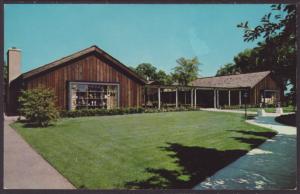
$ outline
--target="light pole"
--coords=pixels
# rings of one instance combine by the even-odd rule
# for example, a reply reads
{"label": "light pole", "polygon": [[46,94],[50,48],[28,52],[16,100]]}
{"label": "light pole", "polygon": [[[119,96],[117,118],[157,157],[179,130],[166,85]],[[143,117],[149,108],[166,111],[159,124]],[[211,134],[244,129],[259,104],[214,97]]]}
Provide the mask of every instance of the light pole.
{"label": "light pole", "polygon": [[247,105],[246,100],[248,96],[248,95],[247,91],[245,91],[243,96],[244,98],[245,112],[245,119],[247,119],[247,106],[246,103]]}

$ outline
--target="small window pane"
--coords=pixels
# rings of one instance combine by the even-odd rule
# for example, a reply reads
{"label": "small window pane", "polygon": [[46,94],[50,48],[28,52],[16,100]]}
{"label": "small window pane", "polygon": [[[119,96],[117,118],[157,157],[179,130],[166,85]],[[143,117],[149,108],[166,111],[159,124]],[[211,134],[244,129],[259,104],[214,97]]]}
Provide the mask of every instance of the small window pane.
{"label": "small window pane", "polygon": [[117,108],[118,106],[119,99],[118,98],[118,92],[119,86],[116,84],[93,83],[80,83],[72,82],[70,85],[70,109],[73,110],[85,108],[101,108],[110,109]]}

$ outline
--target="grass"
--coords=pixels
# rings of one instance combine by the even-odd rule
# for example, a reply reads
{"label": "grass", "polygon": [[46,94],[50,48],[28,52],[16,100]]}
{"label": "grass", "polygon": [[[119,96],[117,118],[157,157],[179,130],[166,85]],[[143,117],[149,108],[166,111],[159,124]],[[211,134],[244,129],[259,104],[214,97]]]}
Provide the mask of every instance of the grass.
{"label": "grass", "polygon": [[231,113],[221,113],[201,111],[193,111],[189,112],[179,112],[157,113],[110,116],[73,118],[63,119],[52,126],[45,128],[26,128],[23,123],[18,122],[11,124],[32,146],[77,188],[102,189],[139,189],[158,188],[162,189],[169,188],[191,188],[249,151],[276,134],[268,129],[250,125],[244,122],[243,115]]}

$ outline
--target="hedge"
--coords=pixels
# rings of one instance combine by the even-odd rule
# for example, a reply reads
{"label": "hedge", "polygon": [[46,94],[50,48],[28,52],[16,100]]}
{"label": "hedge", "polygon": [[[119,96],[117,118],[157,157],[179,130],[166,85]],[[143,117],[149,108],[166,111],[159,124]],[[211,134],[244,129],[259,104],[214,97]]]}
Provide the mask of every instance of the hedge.
{"label": "hedge", "polygon": [[[245,106],[243,103],[240,107],[240,105],[234,105],[228,106],[230,105],[224,105],[219,108],[224,109],[244,109],[245,107]],[[251,105],[247,104],[247,108],[261,108],[259,105]],[[275,107],[275,105],[264,105],[266,106],[262,108],[276,108]]]}
{"label": "hedge", "polygon": [[83,109],[68,111],[61,111],[60,114],[61,117],[75,117],[92,116],[96,116],[115,115],[132,114],[141,113],[150,113],[167,112],[171,112],[188,111],[192,111],[197,110],[199,109],[187,108],[171,108],[165,109],[165,108],[158,110],[160,109],[147,109],[139,107],[140,108],[127,108],[107,109]]}

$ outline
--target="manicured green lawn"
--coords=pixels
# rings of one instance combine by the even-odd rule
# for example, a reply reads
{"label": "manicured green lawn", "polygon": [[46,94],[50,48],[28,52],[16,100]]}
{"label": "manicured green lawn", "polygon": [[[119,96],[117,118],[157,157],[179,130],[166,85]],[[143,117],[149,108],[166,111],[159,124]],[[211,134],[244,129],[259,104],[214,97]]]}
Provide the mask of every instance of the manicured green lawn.
{"label": "manicured green lawn", "polygon": [[267,139],[275,135],[271,130],[250,125],[243,121],[243,115],[231,113],[221,113],[201,111],[155,113],[126,115],[62,119],[56,125],[45,128],[26,128],[23,123],[17,123],[11,124],[34,148],[74,185],[78,188],[103,189],[122,188],[191,188],[241,156],[251,149],[262,143]]}

